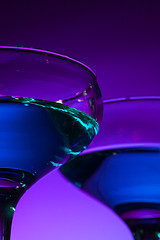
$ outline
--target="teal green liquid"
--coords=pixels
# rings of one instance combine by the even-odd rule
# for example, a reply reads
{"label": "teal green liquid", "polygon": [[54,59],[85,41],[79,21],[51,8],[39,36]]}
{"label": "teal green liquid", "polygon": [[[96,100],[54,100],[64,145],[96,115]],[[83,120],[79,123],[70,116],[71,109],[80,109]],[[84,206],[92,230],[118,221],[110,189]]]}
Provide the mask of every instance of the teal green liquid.
{"label": "teal green liquid", "polygon": [[76,156],[86,148],[92,140],[95,135],[98,131],[98,123],[90,116],[80,111],[62,104],[41,100],[27,98],[5,97],[0,97],[0,171],[4,169],[9,169],[23,171],[22,175],[26,172],[38,178],[52,170],[59,167],[67,161]]}

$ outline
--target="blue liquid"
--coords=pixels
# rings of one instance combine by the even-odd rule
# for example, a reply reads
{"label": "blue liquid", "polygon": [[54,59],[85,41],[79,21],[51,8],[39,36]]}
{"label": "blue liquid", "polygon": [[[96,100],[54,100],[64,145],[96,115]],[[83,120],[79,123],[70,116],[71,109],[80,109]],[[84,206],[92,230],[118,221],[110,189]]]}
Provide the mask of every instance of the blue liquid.
{"label": "blue liquid", "polygon": [[160,208],[160,152],[158,148],[138,148],[126,148],[109,150],[107,151],[95,152],[79,156],[72,162],[67,163],[61,168],[61,172],[72,182],[81,189],[110,207],[119,213],[134,209],[155,209]]}
{"label": "blue liquid", "polygon": [[96,121],[88,115],[77,110],[61,104],[39,100],[23,98],[7,97],[1,97],[0,100],[0,180],[1,178],[1,170],[7,169],[8,173],[14,171],[16,176],[16,170],[21,171],[21,178],[27,173],[33,176],[37,179],[48,172],[59,167],[64,163],[81,152],[82,150],[86,148],[91,141],[98,130],[98,125]]}

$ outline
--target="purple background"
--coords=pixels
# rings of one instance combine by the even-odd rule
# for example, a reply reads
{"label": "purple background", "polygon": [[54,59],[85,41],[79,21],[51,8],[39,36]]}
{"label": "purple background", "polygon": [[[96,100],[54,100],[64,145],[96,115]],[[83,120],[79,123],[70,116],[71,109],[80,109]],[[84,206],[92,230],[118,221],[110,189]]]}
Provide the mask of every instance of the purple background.
{"label": "purple background", "polygon": [[[102,90],[103,98],[107,98],[144,95],[159,95],[160,57],[160,2],[155,0],[121,1],[116,0],[106,1],[99,0],[93,1],[64,1],[60,0],[54,1],[27,1],[21,0],[9,1],[7,0],[0,4],[0,45],[9,45],[30,47],[50,50],[67,55],[83,62],[91,67],[97,73],[99,84]],[[12,232],[12,240],[26,240],[30,239],[49,240],[53,239],[60,240],[74,239],[78,240],[115,239],[132,239],[131,235],[126,227],[118,217],[103,205],[78,190],[64,179],[58,171],[47,176],[37,183],[23,196],[18,205],[14,216]]]}

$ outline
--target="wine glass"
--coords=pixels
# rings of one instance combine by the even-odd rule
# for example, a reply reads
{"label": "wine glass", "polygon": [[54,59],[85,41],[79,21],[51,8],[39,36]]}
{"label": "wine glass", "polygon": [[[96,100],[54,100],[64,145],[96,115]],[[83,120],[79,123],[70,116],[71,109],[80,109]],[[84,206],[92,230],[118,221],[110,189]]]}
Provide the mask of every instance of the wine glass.
{"label": "wine glass", "polygon": [[13,213],[15,209],[17,202],[27,189],[39,179],[49,172],[60,167],[60,166],[80,153],[86,148],[98,131],[99,125],[102,115],[102,106],[101,95],[94,72],[89,68],[81,63],[68,57],[47,51],[18,47],[13,47],[1,46],[0,49],[0,240],[9,240]]}
{"label": "wine glass", "polygon": [[160,97],[152,96],[135,96],[137,97],[110,99],[104,100],[104,111],[103,118],[99,133],[95,138],[88,149],[87,149],[79,156],[74,159],[74,161],[69,161],[60,168],[62,174],[78,187],[114,210],[126,223],[132,231],[135,240],[156,240],[160,239],[160,129],[159,125],[160,119]]}

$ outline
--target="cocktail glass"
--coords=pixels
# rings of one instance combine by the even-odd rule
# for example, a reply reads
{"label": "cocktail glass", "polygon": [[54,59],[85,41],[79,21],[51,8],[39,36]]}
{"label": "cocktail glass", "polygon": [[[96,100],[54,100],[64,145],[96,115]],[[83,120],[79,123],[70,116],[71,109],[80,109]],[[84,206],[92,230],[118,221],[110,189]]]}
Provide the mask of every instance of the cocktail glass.
{"label": "cocktail glass", "polygon": [[98,131],[99,125],[102,115],[102,108],[101,95],[94,72],[89,68],[81,63],[68,57],[46,51],[17,47],[5,47],[1,46],[0,49],[0,240],[9,240],[12,218],[17,202],[27,189],[39,179],[49,172],[60,167],[60,166],[80,153],[86,148]]}
{"label": "cocktail glass", "polygon": [[135,240],[156,240],[160,239],[160,129],[159,125],[160,119],[160,97],[154,96],[135,96],[137,97],[110,99],[104,101],[104,113],[102,122],[99,133],[95,138],[88,149],[87,149],[79,156],[74,159],[74,161],[70,161],[60,168],[63,175],[81,189],[111,208],[127,223],[133,234]]}

